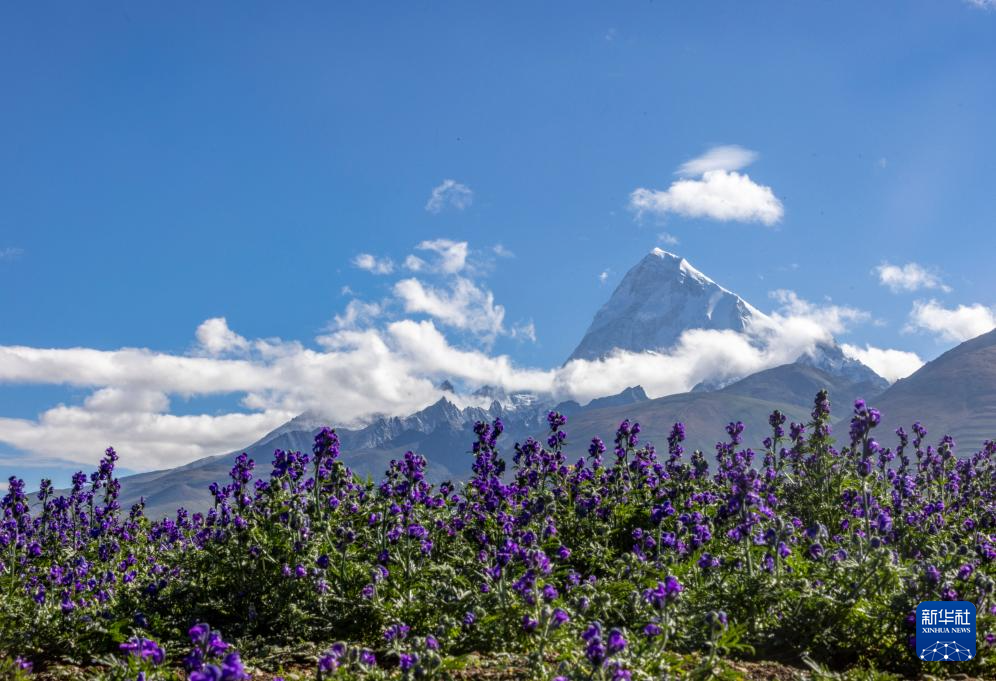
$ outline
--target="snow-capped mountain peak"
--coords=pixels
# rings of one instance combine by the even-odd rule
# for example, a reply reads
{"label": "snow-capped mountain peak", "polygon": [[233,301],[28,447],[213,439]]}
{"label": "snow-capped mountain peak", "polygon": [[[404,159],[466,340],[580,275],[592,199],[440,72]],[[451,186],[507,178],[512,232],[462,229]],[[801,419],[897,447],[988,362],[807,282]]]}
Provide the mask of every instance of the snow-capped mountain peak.
{"label": "snow-capped mountain peak", "polygon": [[[634,352],[663,351],[674,345],[685,330],[696,329],[746,331],[753,322],[773,323],[768,316],[704,274],[679,255],[655,247],[650,253],[628,271],[606,304],[599,310],[585,335],[568,360],[579,359],[593,360],[607,356],[616,349]],[[815,367],[832,375],[865,385],[873,392],[886,389],[887,382],[861,363],[845,356],[834,341],[819,346],[796,359],[799,363]],[[728,376],[703,382],[694,387],[696,391],[717,390],[743,377]]]}
{"label": "snow-capped mountain peak", "polygon": [[606,304],[599,310],[584,337],[568,359],[595,359],[606,356],[616,348],[636,352],[671,347],[685,330],[695,328],[744,331],[752,318],[765,316],[740,297],[718,284],[693,266],[684,258],[659,248],[655,248],[628,272]]}

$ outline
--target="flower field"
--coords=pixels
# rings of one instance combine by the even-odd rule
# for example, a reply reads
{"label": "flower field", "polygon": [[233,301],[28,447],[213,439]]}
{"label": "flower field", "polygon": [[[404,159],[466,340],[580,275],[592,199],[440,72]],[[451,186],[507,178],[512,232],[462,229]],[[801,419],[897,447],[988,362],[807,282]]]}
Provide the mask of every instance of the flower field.
{"label": "flower field", "polygon": [[[959,459],[950,437],[931,444],[919,423],[902,432],[896,450],[881,447],[874,438],[879,413],[858,400],[847,433],[834,440],[828,397],[819,393],[808,424],[789,423],[779,412],[772,413],[756,452],[746,445],[744,423],[731,423],[714,454],[683,451],[684,425],[675,423],[664,451],[640,442],[640,424],[624,421],[609,442],[570,443],[566,417],[551,411],[547,437],[503,447],[501,421],[477,424],[467,456],[474,475],[463,485],[427,483],[425,458],[410,452],[392,464],[380,482],[358,479],[343,464],[334,430],[318,432],[311,453],[276,451],[269,472],[242,454],[226,482],[211,486],[216,504],[205,515],[181,510],[166,520],[147,520],[140,507],[120,509],[113,450],[108,449],[96,473],[75,475],[71,491],[59,497],[45,480],[36,499],[28,499],[23,481],[10,478],[0,532],[0,677],[27,680],[73,666],[84,678],[211,681],[244,679],[467,678],[497,674],[503,678],[586,679],[739,678],[741,661],[773,660],[822,678],[841,671],[851,675],[996,674],[996,442]],[[955,666],[917,660],[912,645],[916,605],[927,600],[968,600],[978,608],[978,655]]]}

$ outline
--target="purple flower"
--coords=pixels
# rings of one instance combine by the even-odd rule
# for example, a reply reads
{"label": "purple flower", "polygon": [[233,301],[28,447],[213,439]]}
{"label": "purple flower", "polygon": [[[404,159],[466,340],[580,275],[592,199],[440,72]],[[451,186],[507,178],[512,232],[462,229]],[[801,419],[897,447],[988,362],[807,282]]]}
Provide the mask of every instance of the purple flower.
{"label": "purple flower", "polygon": [[318,668],[320,672],[327,673],[334,672],[339,667],[339,657],[329,652],[319,658]]}
{"label": "purple flower", "polygon": [[225,657],[222,666],[222,674],[221,681],[244,681],[250,678],[244,668],[239,655],[237,652],[232,652]]}
{"label": "purple flower", "polygon": [[221,668],[212,664],[205,665],[199,670],[191,672],[188,681],[222,681],[223,675]]}
{"label": "purple flower", "polygon": [[674,576],[667,576],[664,582],[658,582],[657,586],[651,589],[645,590],[643,596],[645,601],[658,610],[662,609],[667,605],[676,600],[684,589],[683,585]]}
{"label": "purple flower", "polygon": [[134,638],[127,642],[119,645],[120,650],[127,652],[133,656],[150,661],[155,665],[161,664],[166,659],[162,649],[154,640],[143,638]]}
{"label": "purple flower", "polygon": [[388,627],[384,633],[384,637],[387,642],[391,642],[400,641],[406,639],[410,631],[410,627],[403,623],[395,623]]}
{"label": "purple flower", "polygon": [[620,630],[614,628],[609,632],[608,639],[608,646],[607,646],[609,654],[615,654],[625,649],[627,642]]}
{"label": "purple flower", "polygon": [[402,671],[409,671],[418,663],[418,656],[414,654],[404,653],[399,654],[399,666]]}

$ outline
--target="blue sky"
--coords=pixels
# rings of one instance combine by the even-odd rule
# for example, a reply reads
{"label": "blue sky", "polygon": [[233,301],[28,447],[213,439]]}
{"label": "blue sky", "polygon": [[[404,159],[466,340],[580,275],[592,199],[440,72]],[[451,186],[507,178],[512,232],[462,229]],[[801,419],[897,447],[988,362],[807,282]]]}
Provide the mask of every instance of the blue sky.
{"label": "blue sky", "polygon": [[[0,473],[61,475],[88,458],[73,447],[122,440],[143,451],[121,459],[135,471],[234,447],[310,402],[286,388],[289,375],[232,378],[232,391],[169,381],[147,365],[159,358],[199,359],[193,372],[257,371],[359,340],[340,337],[323,347],[316,338],[407,319],[430,324],[453,349],[491,360],[502,355],[524,373],[509,386],[545,386],[625,271],[656,245],[673,251],[762,309],[796,315],[770,293],[792,290],[820,320],[827,310],[858,310],[834,332],[842,342],[933,357],[992,321],[996,273],[992,267],[996,89],[996,14],[982,2],[934,0],[918,2],[482,3],[296,3],[293,8],[257,2],[137,6],[132,3],[29,3],[0,9],[0,147],[0,349],[22,348],[18,363],[0,359]],[[722,217],[667,201],[674,182],[704,182],[703,174],[677,174],[682,164],[724,145],[755,153],[748,162],[721,161],[718,172],[769,190],[779,212]],[[424,294],[459,295],[478,306],[503,306],[503,319],[449,320],[427,311]],[[144,415],[131,424],[78,431],[65,424],[124,404]],[[354,405],[339,418],[356,420],[365,409],[402,410],[429,397],[413,383],[408,392]],[[121,381],[93,369],[123,348],[147,348]],[[459,271],[445,272],[442,250],[418,245],[466,242],[467,257]],[[355,266],[361,253],[393,261],[392,273],[378,275]],[[380,309],[345,328],[346,306],[354,299]],[[113,353],[39,355],[28,373],[24,352],[72,348]],[[412,370],[410,352],[400,372],[436,380],[440,362]],[[156,446],[139,447],[151,414],[161,429]],[[640,212],[632,197],[642,187],[663,200]],[[403,267],[410,254],[427,263],[419,273]],[[225,325],[195,335],[206,320],[224,317]],[[106,388],[107,408],[85,401]],[[188,433],[174,443],[164,433],[174,425]],[[417,281],[421,289],[398,293],[401,280]],[[379,355],[367,337],[365,360]],[[437,206],[430,196],[449,179]]]}

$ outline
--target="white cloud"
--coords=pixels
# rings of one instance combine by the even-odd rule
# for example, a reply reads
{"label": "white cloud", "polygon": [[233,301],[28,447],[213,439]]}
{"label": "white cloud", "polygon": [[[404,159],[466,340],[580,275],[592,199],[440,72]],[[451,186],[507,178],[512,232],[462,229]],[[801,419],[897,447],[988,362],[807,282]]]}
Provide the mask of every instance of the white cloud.
{"label": "white cloud", "polygon": [[793,320],[804,320],[816,327],[822,329],[833,335],[844,333],[852,324],[867,322],[870,318],[870,314],[866,311],[848,306],[840,306],[829,303],[821,306],[801,298],[793,291],[785,289],[779,289],[771,292],[769,296],[781,305],[780,313],[783,318]]}
{"label": "white cloud", "polygon": [[842,343],[841,348],[845,355],[861,362],[891,383],[910,375],[923,366],[924,362],[916,353],[902,350],[878,348],[867,344],[863,347]]}
{"label": "white cloud", "polygon": [[227,321],[223,316],[206,320],[198,327],[195,334],[199,347],[204,353],[214,356],[225,354],[243,352],[247,351],[250,345],[248,340],[234,332],[228,326]]}
{"label": "white cloud", "polygon": [[[667,190],[639,188],[630,194],[630,208],[640,215],[648,213],[664,216],[670,213],[696,218],[707,218],[722,221],[760,222],[770,226],[780,221],[784,213],[783,206],[770,187],[758,184],[747,175],[735,172],[757,158],[754,152],[736,146],[715,147],[701,157],[685,162],[677,172],[684,178],[674,182]],[[690,176],[700,176],[696,180]]]}
{"label": "white cloud", "polygon": [[486,339],[493,339],[501,331],[505,311],[503,306],[495,304],[493,295],[490,291],[480,288],[468,279],[458,276],[453,279],[451,288],[447,290],[425,285],[419,280],[415,278],[404,279],[397,282],[393,289],[396,296],[403,302],[405,311],[409,313],[426,313],[444,324],[455,328],[472,332]]}
{"label": "white cloud", "polygon": [[735,145],[713,147],[701,156],[683,163],[677,172],[680,176],[689,177],[699,177],[710,171],[720,170],[729,172],[739,170],[753,163],[758,157],[757,152]]}
{"label": "white cloud", "polygon": [[679,244],[679,239],[675,236],[667,232],[660,232],[657,237],[659,243],[663,243],[670,246],[674,246]]}
{"label": "white cloud", "polygon": [[469,187],[452,179],[445,179],[442,183],[434,188],[428,201],[425,206],[425,210],[435,214],[440,212],[448,206],[462,211],[473,203],[473,192]]}
{"label": "white cloud", "polygon": [[10,247],[0,248],[0,261],[11,261],[20,257],[24,254],[24,250],[20,248]]}
{"label": "white cloud", "polygon": [[937,289],[950,293],[951,288],[943,283],[938,275],[918,263],[912,262],[900,266],[884,262],[872,271],[877,274],[880,283],[889,288],[894,294],[903,291],[916,291],[922,289]]}
{"label": "white cloud", "polygon": [[332,326],[334,330],[351,329],[355,329],[360,326],[367,326],[380,316],[383,310],[382,305],[375,303],[367,303],[357,299],[353,299],[348,303],[344,314],[334,316]]}
{"label": "white cloud", "polygon": [[961,342],[991,331],[996,325],[996,309],[979,304],[967,305],[959,305],[955,308],[946,308],[936,300],[920,301],[914,302],[905,331],[926,331],[934,334],[944,341]]}
{"label": "white cloud", "polygon": [[996,0],[964,0],[969,4],[975,7],[986,10],[991,10],[996,9]]}
{"label": "white cloud", "polygon": [[378,258],[371,254],[366,253],[362,253],[353,258],[353,264],[360,269],[362,269],[378,275],[389,274],[393,272],[394,268],[394,263],[388,258]]}
{"label": "white cloud", "polygon": [[600,283],[604,285],[606,283],[609,276],[609,271],[607,270],[603,270],[598,276]]}
{"label": "white cloud", "polygon": [[218,416],[206,415],[178,415],[137,411],[98,411],[85,406],[70,406],[60,405],[41,414],[37,420],[5,418],[0,417],[0,439],[33,455],[32,463],[43,463],[38,459],[93,465],[108,445],[113,445],[120,453],[122,466],[134,470],[149,470],[180,465],[203,457],[234,450],[247,444],[294,416],[294,412],[270,411],[258,413],[231,413]]}
{"label": "white cloud", "polygon": [[468,253],[468,242],[458,242],[447,239],[441,238],[439,239],[422,241],[415,247],[419,250],[435,252],[438,256],[438,262],[435,268],[440,272],[446,274],[454,274],[463,270],[466,265]]}

